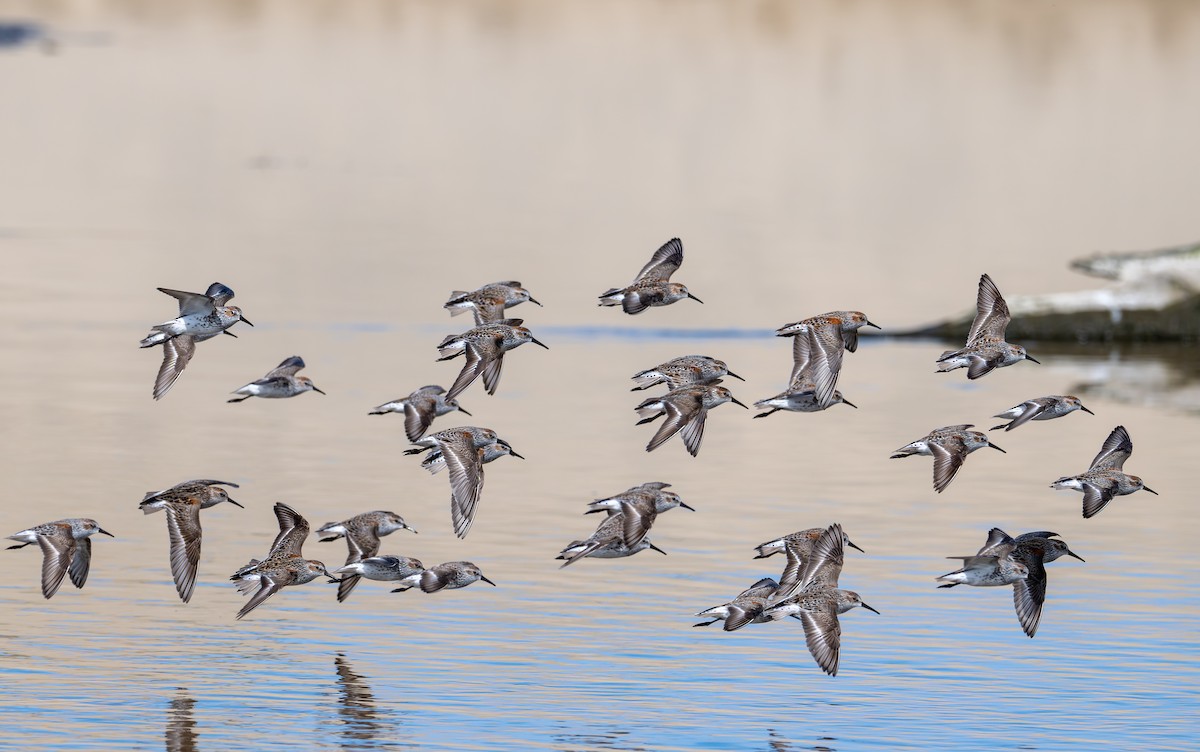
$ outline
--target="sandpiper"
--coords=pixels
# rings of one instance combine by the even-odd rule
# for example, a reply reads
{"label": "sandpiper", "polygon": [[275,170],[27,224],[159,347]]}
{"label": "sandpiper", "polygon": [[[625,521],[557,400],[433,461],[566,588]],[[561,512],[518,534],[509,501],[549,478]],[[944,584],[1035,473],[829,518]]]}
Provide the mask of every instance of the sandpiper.
{"label": "sandpiper", "polygon": [[[797,551],[804,560],[811,557],[814,544],[828,528],[813,528],[792,533],[756,546],[756,559],[766,558],[778,553],[782,553],[789,548]],[[861,548],[852,542],[843,532],[843,544],[862,552]]]}
{"label": "sandpiper", "polygon": [[199,514],[201,510],[226,502],[242,507],[219,484],[239,487],[234,483],[212,480],[194,480],[181,483],[163,491],[148,492],[139,506],[146,515],[162,509],[166,513],[171,569],[177,592],[183,602],[190,602],[193,593],[201,551],[202,531]]}
{"label": "sandpiper", "polygon": [[995,426],[988,430],[998,430],[1003,428],[1007,432],[1032,420],[1042,421],[1061,417],[1078,410],[1094,415],[1091,410],[1082,405],[1078,397],[1055,395],[1033,398],[992,417],[1008,419],[1008,423]]}
{"label": "sandpiper", "polygon": [[691,384],[717,383],[721,378],[727,376],[744,381],[742,377],[729,371],[725,362],[708,356],[698,355],[688,355],[678,357],[647,370],[643,370],[631,377],[638,384],[631,391],[643,390],[665,382],[670,390]]}
{"label": "sandpiper", "polygon": [[1124,426],[1117,426],[1109,435],[1087,471],[1079,475],[1063,477],[1051,484],[1050,488],[1079,490],[1083,492],[1083,518],[1090,518],[1100,512],[1115,496],[1126,495],[1142,490],[1158,495],[1155,491],[1146,486],[1141,477],[1124,474],[1123,469],[1124,462],[1131,456],[1133,449],[1132,441]]}
{"label": "sandpiper", "polygon": [[937,359],[937,372],[945,372],[964,367],[968,368],[968,378],[972,380],[979,378],[997,368],[1009,366],[1024,360],[1040,363],[1028,355],[1023,347],[1005,342],[1005,332],[1011,318],[1007,305],[996,285],[986,273],[980,278],[977,296],[977,312],[968,335],[965,348],[946,351]]}
{"label": "sandpiper", "polygon": [[981,432],[969,430],[974,424],[962,424],[935,429],[925,436],[898,449],[890,456],[894,459],[915,455],[930,455],[934,456],[933,485],[936,492],[941,493],[952,481],[968,454],[980,448],[989,447],[1005,453],[1003,449],[989,442],[988,436]]}
{"label": "sandpiper", "polygon": [[983,587],[1010,585],[1029,576],[1029,569],[1024,563],[1014,560],[1010,555],[1014,546],[1009,546],[1007,550],[1003,550],[995,555],[950,556],[949,559],[960,559],[964,565],[959,569],[936,578],[936,581],[945,583],[938,588],[950,588],[960,584]]}
{"label": "sandpiper", "polygon": [[252,560],[233,574],[230,579],[237,583],[240,594],[254,594],[238,613],[236,619],[241,619],[281,589],[287,586],[305,584],[323,575],[335,580],[321,561],[303,559],[302,546],[310,531],[309,522],[288,505],[278,502],[273,506],[280,530],[266,558],[262,560]]}
{"label": "sandpiper", "polygon": [[[1015,611],[1026,635],[1032,638],[1036,633],[1046,596],[1047,576],[1044,565],[1064,556],[1070,556],[1081,561],[1085,560],[1070,549],[1066,542],[1058,538],[1058,534],[1050,531],[1038,531],[1022,534],[1014,538],[997,527],[989,531],[988,539],[975,557],[961,557],[965,559],[986,559],[997,557],[1015,562],[1016,573],[1024,570],[1025,576],[1014,575],[1012,580]],[[1004,583],[984,583],[961,580],[967,584],[1008,584]],[[961,582],[952,580],[941,587],[950,587]],[[956,572],[938,579],[948,578]]]}
{"label": "sandpiper", "polygon": [[690,454],[696,456],[700,447],[708,411],[728,401],[748,409],[746,405],[737,400],[726,387],[710,384],[706,385],[691,385],[678,388],[660,397],[648,399],[635,408],[642,420],[638,421],[638,425],[650,422],[665,415],[666,420],[648,444],[645,451],[653,451],[679,432]]}
{"label": "sandpiper", "polygon": [[153,391],[154,400],[161,399],[171,388],[194,354],[195,344],[223,333],[235,336],[227,330],[239,321],[254,325],[242,315],[240,307],[224,305],[235,296],[232,290],[219,282],[214,282],[204,294],[162,288],[158,290],[179,300],[180,317],[152,327],[153,331],[140,342],[141,348],[163,344],[163,360],[157,375]]}
{"label": "sandpiper", "polygon": [[[785,325],[776,330],[776,336],[792,336],[808,332],[816,333],[821,342],[832,338],[827,332],[840,338],[845,349],[852,353],[856,351],[858,344],[858,329],[866,326],[881,329],[878,325],[872,323],[864,313],[856,311],[835,311],[804,319],[794,323]],[[797,356],[798,365],[803,365]]]}
{"label": "sandpiper", "polygon": [[839,525],[830,525],[814,545],[813,555],[805,564],[795,595],[777,601],[765,609],[764,615],[774,620],[796,615],[803,623],[808,647],[818,665],[829,675],[837,675],[840,656],[841,630],[838,615],[858,606],[880,613],[875,609],[863,602],[857,593],[836,587],[845,536]]}
{"label": "sandpiper", "polygon": [[417,454],[429,450],[440,452],[447,467],[452,491],[451,512],[456,535],[464,539],[474,519],[484,480],[483,470],[484,458],[488,447],[502,441],[492,429],[464,426],[431,434],[414,443],[417,447],[405,451],[405,454]]}
{"label": "sandpiper", "polygon": [[290,398],[309,391],[314,391],[324,395],[325,393],[320,389],[306,376],[295,376],[306,364],[300,356],[290,356],[261,378],[232,392],[243,396],[226,400],[231,403],[243,401],[251,397],[272,398]]}
{"label": "sandpiper", "polygon": [[388,555],[380,556],[367,557],[360,560],[348,563],[332,572],[334,574],[350,575],[378,581],[397,581],[419,574],[424,571],[424,565],[416,558]]}
{"label": "sandpiper", "polygon": [[456,589],[465,587],[481,580],[495,587],[496,583],[486,577],[477,565],[467,561],[459,561],[440,564],[401,580],[403,587],[397,588],[391,592],[402,592],[418,585],[424,593],[433,593],[445,589]]}
{"label": "sandpiper", "polygon": [[[498,439],[495,443],[480,448],[482,453],[480,459],[482,464],[487,464],[504,456],[512,456],[519,459],[525,459],[524,456],[514,451],[509,443],[502,439]],[[445,469],[447,464],[445,457],[440,448],[435,446],[427,452],[421,463],[421,467],[432,474],[436,474]]]}
{"label": "sandpiper", "polygon": [[683,247],[680,238],[673,238],[657,250],[630,285],[624,288],[611,288],[599,296],[599,306],[621,306],[627,314],[637,314],[653,306],[665,306],[686,298],[702,302],[688,291],[686,285],[669,282],[671,276],[683,263]]}
{"label": "sandpiper", "polygon": [[470,309],[473,313],[476,326],[503,320],[505,309],[527,301],[541,306],[518,281],[502,281],[483,286],[471,292],[453,291],[450,298],[444,306],[454,317]]}
{"label": "sandpiper", "polygon": [[85,518],[68,518],[35,526],[8,536],[10,540],[18,541],[19,545],[8,546],[9,549],[17,549],[37,543],[43,552],[41,587],[43,596],[48,600],[56,593],[65,575],[69,573],[72,583],[78,588],[82,588],[86,582],[90,568],[91,546],[90,536],[96,533],[116,537],[101,528],[94,520]]}
{"label": "sandpiper", "polygon": [[468,416],[472,415],[460,406],[456,399],[449,400],[444,396],[445,390],[439,385],[427,385],[413,392],[405,398],[393,400],[378,406],[368,414],[373,415],[380,415],[392,412],[403,413],[405,417],[405,428],[407,439],[414,442],[423,436],[435,418],[457,410]]}
{"label": "sandpiper", "polygon": [[691,511],[696,511],[693,507],[684,502],[678,494],[665,490],[671,484],[656,482],[648,482],[609,497],[598,499],[588,503],[588,511],[584,514],[590,514],[603,511],[612,514],[624,511],[629,502],[648,498],[653,504],[653,511],[657,515],[678,507],[682,507]]}
{"label": "sandpiper", "polygon": [[750,623],[772,621],[763,614],[780,586],[773,578],[766,577],[756,582],[728,603],[701,611],[694,615],[710,620],[694,624],[693,627],[702,627],[723,621],[723,631],[734,631]]}
{"label": "sandpiper", "polygon": [[[596,550],[609,547],[614,543],[621,544],[613,547],[613,553],[619,553],[623,548],[631,555],[651,546],[638,546],[646,537],[658,514],[658,495],[671,492],[646,490],[599,501],[588,505],[604,504],[590,509],[587,514],[607,510],[608,516],[587,541],[576,541],[566,547],[562,553],[567,560],[562,566],[566,566],[579,558],[586,557]],[[679,506],[682,502],[672,504],[670,498],[664,498],[662,503],[664,510]],[[677,499],[676,494],[669,494]]]}
{"label": "sandpiper", "polygon": [[536,339],[528,329],[522,326],[523,319],[508,319],[502,322],[482,325],[459,335],[447,336],[438,347],[440,355],[439,361],[448,360],[464,354],[466,361],[461,372],[445,396],[445,400],[453,400],[481,375],[488,394],[494,394],[497,388],[505,353],[529,341],[546,349],[550,348]]}
{"label": "sandpiper", "polygon": [[[330,542],[344,537],[349,549],[346,565],[351,565],[364,559],[377,556],[380,546],[380,538],[398,530],[417,531],[409,526],[400,515],[390,511],[378,510],[357,515],[344,521],[327,523],[316,531],[320,542]],[[339,602],[344,601],[359,581],[358,574],[350,574],[340,579],[337,596]]]}
{"label": "sandpiper", "polygon": [[[582,541],[576,540],[567,545],[555,559],[564,560],[561,569],[585,557],[604,558],[623,558],[647,549],[652,549],[665,555],[666,552],[654,545],[646,535],[647,527],[642,530],[638,523],[643,520],[627,520],[624,512],[617,512],[606,517],[588,539]],[[631,545],[627,544],[627,524],[629,525],[631,536],[636,542]]]}
{"label": "sandpiper", "polygon": [[238,484],[231,482],[206,479],[196,479],[182,482],[164,490],[147,492],[138,506],[147,515],[165,508],[168,501],[175,498],[194,496],[199,497],[201,509],[206,509],[223,502],[227,502],[244,509],[242,504],[230,497],[222,485],[238,488]]}
{"label": "sandpiper", "polygon": [[[779,410],[803,412],[818,412],[840,402],[855,408],[857,406],[844,399],[841,392],[835,389],[841,365],[842,341],[836,329],[827,328],[819,330],[810,329],[794,335],[796,361],[788,388],[781,394],[756,402],[754,407],[768,410],[753,417],[760,418],[768,416]],[[818,330],[832,336],[824,343],[818,341]]]}

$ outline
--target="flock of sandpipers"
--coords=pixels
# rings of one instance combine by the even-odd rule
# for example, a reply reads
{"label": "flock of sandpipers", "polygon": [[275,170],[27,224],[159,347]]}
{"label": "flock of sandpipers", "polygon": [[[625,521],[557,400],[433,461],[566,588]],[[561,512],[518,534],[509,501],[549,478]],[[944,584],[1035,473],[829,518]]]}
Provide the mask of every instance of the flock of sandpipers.
{"label": "flock of sandpipers", "polygon": [[[447,469],[451,488],[450,508],[455,534],[464,539],[474,519],[484,482],[484,465],[506,455],[522,457],[491,428],[463,426],[425,435],[435,418],[462,409],[456,398],[480,376],[488,394],[496,393],[505,353],[529,342],[545,347],[518,319],[504,318],[506,309],[526,301],[540,305],[517,281],[502,281],[468,292],[454,292],[444,307],[453,315],[472,311],[476,327],[441,341],[439,361],[464,356],[464,366],[449,390],[432,384],[377,407],[370,414],[403,413],[406,437],[416,446],[405,454],[425,454],[420,465],[432,474]],[[396,592],[418,587],[426,593],[465,587],[479,580],[496,585],[471,561],[453,561],[427,568],[415,558],[379,554],[381,537],[409,527],[401,516],[389,511],[368,512],[317,528],[321,542],[344,538],[350,551],[345,565],[330,572],[322,562],[303,558],[302,547],[312,528],[290,505],[274,504],[279,532],[266,558],[249,562],[230,577],[250,599],[236,616],[239,620],[281,589],[326,577],[338,585],[337,600],[344,601],[362,578],[396,583]],[[759,559],[783,552],[787,563],[779,579],[763,578],[727,603],[701,611],[699,627],[721,622],[725,630],[792,617],[802,621],[809,650],[824,672],[837,674],[841,639],[839,615],[859,605],[874,612],[855,592],[838,588],[845,546],[856,548],[838,523],[792,533],[756,546]],[[836,387],[845,351],[856,352],[860,327],[875,325],[861,312],[838,310],[779,327],[776,334],[793,338],[793,366],[786,391],[755,403],[760,419],[778,411],[817,412],[847,401]],[[741,379],[723,362],[709,356],[685,355],[633,375],[635,392],[663,384],[669,390],[636,406],[641,424],[664,419],[645,449],[652,452],[678,433],[691,456],[699,453],[708,411],[729,401],[744,407],[720,381],[726,377]],[[1046,593],[1046,564],[1067,554],[1081,560],[1055,532],[1035,531],[1013,537],[995,527],[975,556],[961,556],[962,568],[936,578],[942,585],[1013,586],[1016,614],[1027,636],[1036,634]],[[585,557],[618,558],[657,548],[647,536],[658,515],[677,507],[691,508],[663,482],[648,482],[589,504],[587,512],[607,515],[588,538],[571,542],[559,555],[563,568]],[[216,282],[202,294],[158,288],[179,301],[179,317],[155,326],[140,346],[163,346],[163,360],[152,391],[156,401],[168,392],[194,355],[197,343],[227,333],[239,321],[250,324],[238,307],[227,305],[235,293]],[[225,501],[236,505],[225,487],[238,488],[236,483],[202,478],[146,494],[139,507],[146,513],[165,511],[170,547],[170,566],[180,599],[189,602],[195,585],[202,538],[200,511]],[[979,281],[976,315],[964,348],[943,353],[936,361],[939,373],[965,367],[969,380],[1030,358],[1023,348],[1004,341],[1010,311],[994,282],[985,273]],[[72,518],[38,525],[8,537],[23,546],[38,544],[43,553],[42,594],[50,599],[67,574],[76,588],[85,585],[91,560],[91,534],[111,535],[90,518]],[[1083,491],[1083,516],[1090,519],[1116,496],[1148,489],[1141,479],[1122,470],[1133,449],[1128,430],[1117,425],[1086,472],[1056,480],[1051,487]],[[600,306],[621,306],[628,315],[694,297],[684,285],[669,280],[683,262],[683,245],[676,237],[658,249],[630,285],[600,294]],[[986,434],[964,424],[939,428],[897,450],[892,456],[932,455],[934,491],[944,491],[972,451],[993,445]],[[258,398],[285,398],[320,389],[308,377],[296,375],[306,364],[294,355],[259,379],[236,390],[229,403]],[[1010,431],[1030,421],[1052,420],[1086,408],[1074,395],[1032,398],[997,415],[1007,422],[990,429]]]}

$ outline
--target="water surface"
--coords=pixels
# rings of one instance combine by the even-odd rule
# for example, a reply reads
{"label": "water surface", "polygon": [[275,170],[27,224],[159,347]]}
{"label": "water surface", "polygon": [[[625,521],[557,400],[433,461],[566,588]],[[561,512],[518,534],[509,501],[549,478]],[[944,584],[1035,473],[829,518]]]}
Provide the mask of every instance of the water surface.
{"label": "water surface", "polygon": [[[861,408],[756,420],[733,404],[715,410],[697,460],[675,441],[647,455],[652,427],[636,426],[630,374],[679,354],[707,352],[749,380],[728,384],[745,403],[779,392],[790,369],[790,343],[770,336],[775,326],[828,309],[860,308],[885,327],[910,326],[969,308],[982,271],[1012,295],[1092,286],[1066,263],[1094,250],[1160,247],[1197,235],[1200,8],[1177,2],[906,3],[179,2],[4,3],[3,18],[52,30],[54,50],[27,45],[0,50],[0,315],[4,532],[63,516],[93,516],[119,537],[97,541],[89,585],[40,599],[34,550],[8,552],[0,596],[0,747],[43,749],[847,750],[1194,749],[1200,602],[1186,575],[1197,570],[1189,443],[1197,437],[1197,357],[1180,349],[1025,346],[1046,365],[1019,364],[976,382],[932,370],[944,343],[867,341],[847,360],[839,388]],[[423,384],[452,382],[458,366],[433,361],[440,338],[467,326],[439,309],[450,290],[518,278],[547,306],[513,309],[552,349],[513,352],[496,397],[472,386],[461,402],[529,459],[490,464],[478,520],[465,542],[451,535],[447,485],[407,456],[400,418],[366,411]],[[241,622],[230,572],[271,545],[274,501],[289,502],[316,524],[377,508],[397,510],[422,533],[389,536],[382,550],[435,562],[471,559],[499,584],[426,596],[364,581],[344,605],[319,583],[284,591]],[[846,613],[840,676],[826,678],[811,661],[798,623],[695,630],[693,614],[782,569],[782,558],[754,562],[752,546],[786,532],[839,521],[866,553],[849,552],[841,582],[883,613]],[[1058,531],[1087,560],[1052,563],[1047,607],[1036,639],[1021,634],[1007,589],[935,589],[948,555],[972,553],[990,529]],[[215,279],[230,285],[255,327],[205,344],[166,400],[149,399],[159,354],[134,345],[174,304],[153,287],[201,289]],[[558,549],[590,531],[585,502],[647,480],[669,481],[697,511],[665,514],[652,536],[668,553],[555,567]],[[944,495],[933,494],[929,459],[888,460],[889,452],[941,424],[977,423],[1031,396],[1075,392],[1094,410],[994,437],[1009,453],[976,453]],[[143,492],[196,476],[236,480],[244,511],[226,505],[204,512],[205,542],[194,602],[179,604],[169,577],[163,519],[136,509]],[[1127,425],[1137,448],[1128,466],[1161,494],[1120,497],[1092,521],[1080,518],[1080,496],[1047,488],[1057,476],[1082,471],[1114,425]],[[702,299],[632,317],[594,306],[599,291],[624,282],[671,235],[682,236],[689,255],[679,277]],[[322,395],[225,405],[226,394],[297,353]],[[336,564],[345,550],[312,540],[305,553]]]}

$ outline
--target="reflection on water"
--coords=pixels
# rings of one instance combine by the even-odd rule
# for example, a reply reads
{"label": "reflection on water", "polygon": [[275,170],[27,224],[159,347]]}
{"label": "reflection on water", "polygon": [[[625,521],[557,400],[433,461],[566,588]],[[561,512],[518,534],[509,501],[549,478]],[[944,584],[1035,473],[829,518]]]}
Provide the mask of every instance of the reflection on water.
{"label": "reflection on water", "polygon": [[[681,353],[711,353],[749,381],[729,384],[743,402],[784,387],[792,348],[771,329],[821,311],[853,308],[898,331],[969,307],[982,271],[1015,295],[1090,287],[1067,263],[1094,250],[1162,246],[1197,234],[1200,3],[1148,0],[1015,3],[1005,0],[663,2],[648,0],[573,1],[9,0],[4,16],[51,30],[62,46],[51,58],[25,43],[0,56],[0,259],[0,417],[4,481],[0,533],[57,517],[93,516],[121,535],[97,551],[88,587],[43,601],[29,572],[0,582],[0,748],[154,749],[166,738],[166,749],[656,750],[999,750],[1194,749],[1197,682],[1199,591],[1163,566],[1196,571],[1194,350],[1033,348],[1043,364],[1004,369],[976,382],[932,371],[941,343],[864,338],[838,383],[861,409],[754,420],[743,411],[713,414],[700,459],[673,445],[646,454],[629,375]],[[463,328],[441,308],[449,291],[516,277],[546,305],[521,314],[552,349],[543,359],[514,358],[495,397],[469,390],[471,422],[496,428],[529,459],[490,478],[468,541],[447,527],[445,486],[402,458],[402,426],[365,415],[371,406],[459,371],[435,360],[438,340]],[[474,560],[502,585],[417,599],[365,587],[345,604],[314,583],[236,623],[240,597],[223,576],[271,544],[273,502],[287,501],[315,522],[392,508],[422,530],[401,551],[426,561]],[[773,624],[732,633],[691,629],[695,612],[764,575],[751,547],[784,533],[838,521],[863,549],[842,579],[887,616],[848,620],[838,678],[814,667],[801,630]],[[979,588],[946,599],[933,582],[960,541],[978,541],[992,528],[1059,531],[1089,562],[1057,571],[1036,640],[1022,635],[1007,594]],[[584,501],[651,479],[669,482],[696,510],[654,531],[670,555],[591,562],[559,571],[552,556],[580,527]],[[163,402],[148,396],[159,358],[135,343],[163,314],[158,286],[199,290],[217,278],[230,285],[257,328],[208,348]],[[939,425],[977,423],[1031,396],[1068,393],[1079,385],[1095,414],[1031,424],[1004,438],[1006,453],[975,460],[941,496],[929,489],[929,466],[888,460],[891,450]],[[143,489],[195,477],[231,477],[248,509],[208,509],[196,597],[182,605],[163,564],[162,523],[136,509]],[[1163,495],[1125,497],[1091,521],[1080,518],[1078,497],[1049,490],[1119,422],[1135,436],[1137,471]],[[673,234],[688,248],[680,278],[706,302],[628,316],[595,302]],[[297,352],[320,371],[328,398],[226,406],[226,393],[268,363]]]}
{"label": "reflection on water", "polygon": [[621,752],[646,752],[646,748],[639,745],[631,745],[628,731],[611,730],[582,734],[565,734],[556,738],[558,752],[581,752],[594,749],[614,750]]}
{"label": "reflection on water", "polygon": [[402,744],[395,738],[400,728],[400,724],[393,711],[389,710],[382,713],[377,709],[375,696],[363,677],[354,671],[343,653],[338,653],[334,659],[336,672],[339,705],[337,711],[339,724],[337,732],[342,750],[387,749],[402,749],[413,745]]}
{"label": "reflection on water", "polygon": [[165,734],[165,752],[197,752],[197,739],[196,724],[193,714],[193,709],[196,703],[195,699],[190,695],[187,689],[181,687],[176,690],[176,694],[169,702],[167,710],[167,720]]}

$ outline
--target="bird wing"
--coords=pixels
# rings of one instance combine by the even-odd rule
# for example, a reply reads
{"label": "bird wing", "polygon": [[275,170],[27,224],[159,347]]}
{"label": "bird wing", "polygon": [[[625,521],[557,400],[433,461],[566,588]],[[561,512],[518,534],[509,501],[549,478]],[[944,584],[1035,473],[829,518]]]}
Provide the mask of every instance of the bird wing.
{"label": "bird wing", "polygon": [[464,435],[462,439],[443,444],[443,454],[448,469],[452,493],[451,502],[452,519],[456,535],[460,538],[464,538],[472,525],[484,480],[482,461],[483,450],[474,448],[470,435]]}
{"label": "bird wing", "polygon": [[1029,400],[1021,404],[1021,411],[1019,415],[1008,424],[1005,430],[1010,431],[1032,420],[1047,409],[1048,405],[1037,400]]}
{"label": "bird wing", "polygon": [[433,420],[433,410],[429,409],[428,400],[423,400],[420,406],[414,404],[417,400],[410,397],[405,404],[404,410],[405,420],[404,424],[406,435],[410,442],[416,442],[427,431]]}
{"label": "bird wing", "polygon": [[154,384],[153,395],[155,400],[160,399],[168,392],[193,356],[195,351],[195,340],[193,336],[184,334],[166,340],[163,344],[163,359]]}
{"label": "bird wing", "polygon": [[977,312],[967,339],[968,346],[980,337],[993,337],[1000,340],[1004,339],[1006,328],[1011,319],[1008,307],[998,288],[988,275],[984,274],[980,279],[977,297]]}
{"label": "bird wing", "polygon": [[1133,449],[1132,441],[1126,429],[1119,425],[1109,434],[1100,451],[1093,460],[1089,469],[1107,469],[1122,470],[1124,462],[1131,456]]}
{"label": "bird wing", "polygon": [[494,358],[490,359],[483,365],[481,373],[484,385],[486,390],[489,395],[494,395],[497,389],[502,367],[504,355],[504,350],[499,350]]}
{"label": "bird wing", "polygon": [[988,359],[976,354],[973,354],[968,356],[970,361],[967,374],[969,380],[975,380],[989,373],[997,367],[1000,362],[999,358]]}
{"label": "bird wing", "polygon": [[499,322],[504,319],[505,304],[503,300],[497,301],[493,300],[489,301],[477,302],[472,308],[476,327],[481,326],[486,324]]}
{"label": "bird wing", "polygon": [[623,514],[622,535],[626,546],[632,548],[642,541],[648,533],[657,516],[653,500],[636,499],[631,501],[623,501],[621,507]]}
{"label": "bird wing", "polygon": [[46,599],[51,598],[57,591],[70,565],[73,565],[77,543],[75,539],[68,534],[66,536],[54,535],[50,536],[38,535],[37,539],[43,554],[42,581],[42,593]]}
{"label": "bird wing", "polygon": [[688,451],[693,457],[697,456],[702,441],[708,409],[701,405],[690,419],[683,426],[680,431],[681,437]]}
{"label": "bird wing", "polygon": [[236,619],[241,619],[260,605],[266,600],[280,590],[281,586],[274,581],[269,575],[261,574],[259,577],[259,588],[250,599],[239,611],[236,616]]}
{"label": "bird wing", "polygon": [[200,503],[198,499],[190,499],[186,502],[169,503],[165,510],[167,518],[171,568],[177,591],[184,603],[189,602],[193,592],[200,557],[202,533],[199,515]]}
{"label": "bird wing", "polygon": [[[380,541],[375,535],[360,536],[348,528],[345,537],[348,547],[347,565],[373,557],[377,555],[380,547]],[[338,602],[343,602],[349,595],[362,577],[356,574],[349,574],[342,577],[338,585],[337,598]]]}
{"label": "bird wing", "polygon": [[[647,446],[647,451],[653,451],[682,429],[692,418],[694,412],[700,412],[702,408],[698,396],[689,401],[686,394],[670,399],[665,397],[661,400],[666,416],[665,420]],[[676,400],[683,399],[692,410],[686,411],[681,408]]]}
{"label": "bird wing", "polygon": [[[833,404],[833,393],[839,376],[843,358],[843,341],[837,324],[818,327],[809,327],[808,332],[797,335],[794,339],[793,353],[794,357],[793,384],[802,373],[813,387],[816,402],[825,409]],[[798,371],[795,356],[798,344],[802,340],[808,340],[808,358],[803,372]]]}
{"label": "bird wing", "polygon": [[[445,397],[447,401],[454,399],[469,386],[480,374],[481,370],[485,364],[485,356],[474,343],[468,343],[465,349],[465,364]],[[499,351],[497,342],[497,352]]]}
{"label": "bird wing", "polygon": [[310,531],[310,526],[306,519],[289,506],[281,502],[276,502],[273,509],[279,525],[280,531],[274,541],[268,558],[289,557],[300,557],[303,544]]}
{"label": "bird wing", "polygon": [[814,543],[812,551],[800,575],[800,586],[806,589],[814,583],[821,583],[835,588],[843,565],[845,536],[840,524],[835,523],[825,530]]}
{"label": "bird wing", "polygon": [[836,613],[824,611],[816,612],[800,611],[798,615],[804,627],[807,646],[820,668],[830,675],[836,676],[839,662],[841,630]]}
{"label": "bird wing", "polygon": [[86,582],[90,570],[91,538],[83,538],[76,542],[75,551],[68,568],[68,574],[73,584],[78,588],[82,588]]}
{"label": "bird wing", "polygon": [[302,369],[305,368],[305,363],[300,356],[291,356],[283,361],[275,368],[268,372],[258,383],[278,377],[284,377],[293,376]]}
{"label": "bird wing", "polygon": [[649,261],[638,274],[634,282],[646,281],[668,282],[671,276],[681,265],[683,261],[683,247],[680,238],[673,238],[657,250]]}
{"label": "bird wing", "polygon": [[998,556],[1005,555],[1009,552],[1005,551],[1003,554],[995,553],[1001,546],[1010,546],[1015,543],[1014,539],[1001,529],[997,528],[993,528],[988,532],[988,537],[985,543],[979,550],[977,555],[994,555]]}
{"label": "bird wing", "polygon": [[219,282],[213,282],[206,291],[205,295],[210,298],[215,306],[223,306],[234,297],[234,291],[230,288]]}
{"label": "bird wing", "polygon": [[774,600],[780,601],[789,597],[796,591],[801,582],[801,573],[805,563],[798,550],[788,542],[785,547],[786,564],[774,594]]}
{"label": "bird wing", "polygon": [[171,296],[179,301],[179,310],[180,316],[186,316],[198,314],[205,314],[213,312],[215,308],[215,302],[213,298],[207,295],[164,288],[156,288],[161,292]]}
{"label": "bird wing", "polygon": [[1091,518],[1101,511],[1115,496],[1115,484],[1105,487],[1084,481],[1083,486],[1083,518]]}
{"label": "bird wing", "polygon": [[951,482],[964,462],[967,453],[965,445],[960,439],[951,439],[941,443],[929,443],[934,460],[933,477],[933,485],[936,492],[941,493]]}
{"label": "bird wing", "polygon": [[1037,630],[1046,594],[1047,576],[1041,555],[1023,556],[1021,560],[1028,568],[1028,578],[1014,582],[1014,604],[1017,616],[1025,633],[1032,638]]}

